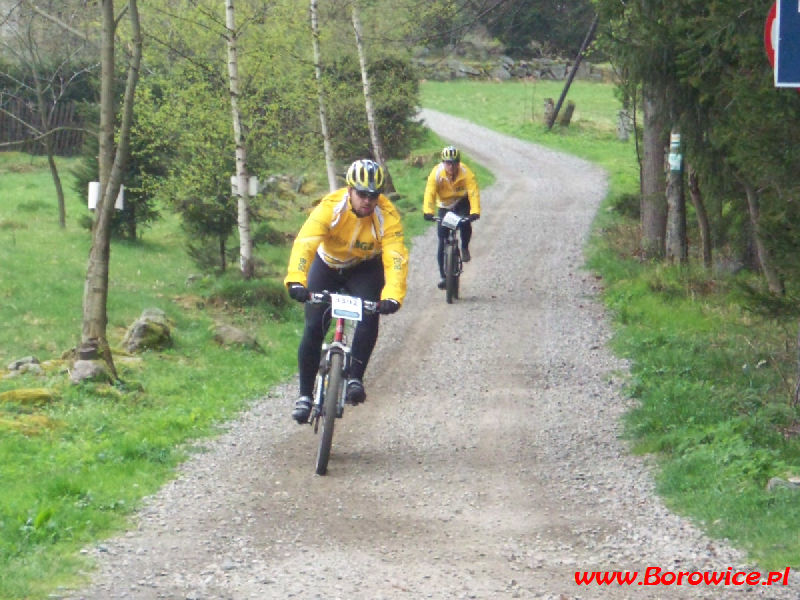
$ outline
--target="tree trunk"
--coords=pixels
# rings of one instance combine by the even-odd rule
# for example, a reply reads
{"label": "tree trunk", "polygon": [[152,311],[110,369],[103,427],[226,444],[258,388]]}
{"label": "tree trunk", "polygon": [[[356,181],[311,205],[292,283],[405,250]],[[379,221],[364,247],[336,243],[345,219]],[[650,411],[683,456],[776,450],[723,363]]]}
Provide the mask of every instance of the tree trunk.
{"label": "tree trunk", "polygon": [[390,193],[395,191],[386,162],[386,156],[378,130],[370,88],[366,57],[363,41],[362,31],[358,11],[357,2],[354,0],[352,6],[352,20],[359,58],[367,119],[374,159],[383,166],[385,174],[385,192]]}
{"label": "tree trunk", "polygon": [[240,269],[242,276],[246,279],[250,279],[254,273],[254,265],[252,253],[253,246],[250,231],[249,206],[249,191],[245,144],[238,105],[239,90],[237,48],[237,38],[238,34],[235,27],[235,17],[233,0],[226,0],[226,17],[229,85],[235,145],[236,179],[236,191],[238,211],[238,226],[240,246]]}
{"label": "tree trunk", "polygon": [[617,132],[617,138],[621,141],[628,141],[631,133],[634,130],[632,117],[626,108],[618,111]]}
{"label": "tree trunk", "polygon": [[318,16],[317,5],[319,0],[310,0],[310,14],[315,75],[317,86],[318,96],[319,112],[326,165],[330,191],[334,191],[338,186],[336,179],[335,162],[327,121],[324,90],[323,89],[319,40]]}
{"label": "tree trunk", "polygon": [[779,295],[783,295],[785,291],[783,282],[774,267],[769,252],[764,243],[760,226],[760,204],[757,192],[752,187],[749,183],[745,183],[744,186],[746,194],[747,200],[753,239],[760,268],[767,281],[769,291],[774,294]]}
{"label": "tree trunk", "polygon": [[665,198],[664,155],[664,119],[662,107],[657,95],[653,94],[652,90],[647,89],[643,91],[644,123],[643,140],[641,216],[642,254],[645,259],[663,258],[665,250],[667,208]]}
{"label": "tree trunk", "polygon": [[546,126],[551,127],[551,124],[555,118],[554,109],[555,111],[553,99],[548,97],[544,99],[543,104],[543,119]]}
{"label": "tree trunk", "polygon": [[568,101],[567,106],[564,112],[561,116],[559,120],[559,125],[565,127],[569,127],[574,111],[575,107],[575,103],[572,101]]}
{"label": "tree trunk", "polygon": [[114,45],[116,29],[113,0],[102,0],[101,91],[101,119],[99,137],[101,151],[99,155],[101,195],[96,211],[84,290],[82,330],[80,355],[85,358],[95,358],[99,350],[116,379],[117,377],[109,345],[106,337],[107,317],[108,280],[110,256],[110,223],[128,155],[135,91],[142,54],[142,43],[137,0],[129,0],[128,10],[132,31],[132,55],[130,61],[124,97],[118,147],[114,149]]}
{"label": "tree trunk", "polygon": [[686,204],[683,183],[683,163],[680,144],[680,134],[677,129],[673,129],[670,138],[669,167],[666,186],[666,199],[668,208],[667,215],[667,223],[665,249],[666,257],[669,262],[677,263],[682,265],[686,263],[688,258],[688,245],[686,231]]}
{"label": "tree trunk", "polygon": [[690,196],[695,210],[701,241],[702,257],[705,270],[711,271],[713,265],[710,229],[709,220],[702,196],[698,181],[697,174],[693,168],[689,165],[688,172],[688,177]]}
{"label": "tree trunk", "polygon": [[793,395],[792,402],[795,407],[800,405],[800,326],[798,329],[797,341],[798,359],[798,372],[796,376],[797,378]]}
{"label": "tree trunk", "polygon": [[594,36],[597,27],[599,16],[596,15],[584,39],[567,78],[566,82],[561,94],[552,114],[549,118],[547,122],[548,129],[551,129],[556,119],[579,66],[582,60],[584,52]]}
{"label": "tree trunk", "polygon": [[34,69],[32,75],[35,82],[35,89],[40,119],[41,130],[44,134],[42,141],[48,161],[49,167],[57,195],[59,218],[59,225],[63,230],[66,226],[65,203],[64,193],[55,159],[51,134],[51,123],[50,112],[48,111],[40,81],[38,72]]}

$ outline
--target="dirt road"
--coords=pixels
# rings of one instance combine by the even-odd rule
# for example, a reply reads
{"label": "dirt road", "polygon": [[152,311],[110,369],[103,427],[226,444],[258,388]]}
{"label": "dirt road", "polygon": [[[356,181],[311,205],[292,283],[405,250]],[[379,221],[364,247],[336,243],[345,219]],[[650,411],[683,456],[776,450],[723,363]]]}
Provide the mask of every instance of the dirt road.
{"label": "dirt road", "polygon": [[[214,600],[275,599],[467,599],[680,598],[723,597],[796,598],[796,586],[639,585],[648,566],[672,572],[725,571],[741,567],[745,559],[724,543],[709,540],[686,521],[669,512],[654,495],[650,474],[642,459],[629,456],[619,437],[618,419],[627,407],[621,389],[626,367],[605,348],[610,333],[597,297],[597,280],[582,269],[582,247],[605,188],[605,175],[597,167],[425,110],[427,124],[494,172],[498,182],[482,194],[483,216],[474,226],[473,257],[462,279],[462,299],[449,306],[437,286],[434,229],[412,245],[408,301],[399,313],[383,319],[380,339],[366,378],[368,403],[348,410],[337,428],[328,476],[313,475],[317,437],[288,418],[295,395],[294,381],[271,392],[184,467],[179,478],[148,501],[131,532],[89,550],[99,561],[91,587],[64,597],[87,600],[134,599]],[[578,586],[575,572],[598,570],[640,571],[640,579],[631,586]]]}

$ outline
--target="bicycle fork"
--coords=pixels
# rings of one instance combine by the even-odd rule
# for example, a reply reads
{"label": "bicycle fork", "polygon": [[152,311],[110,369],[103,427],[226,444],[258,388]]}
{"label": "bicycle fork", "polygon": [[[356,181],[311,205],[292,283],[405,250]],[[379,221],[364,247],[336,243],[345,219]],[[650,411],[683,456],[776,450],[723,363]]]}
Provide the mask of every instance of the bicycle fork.
{"label": "bicycle fork", "polygon": [[459,247],[459,240],[454,231],[453,230],[451,237],[448,241],[448,245],[452,245],[452,254],[454,258],[453,271],[454,276],[459,277],[461,274],[463,265],[461,257],[461,253]]}
{"label": "bicycle fork", "polygon": [[[327,385],[329,378],[331,363],[331,358],[334,353],[338,353],[342,355],[342,379],[346,381],[351,359],[349,348],[341,342],[334,341],[329,344],[323,344],[322,349],[323,354],[320,362],[318,374],[315,382],[314,397],[312,409],[311,419],[315,426],[315,431],[320,416],[322,416],[323,406],[326,400]],[[345,391],[346,387],[343,384],[342,389],[341,398],[329,399],[336,402],[337,417],[341,417],[343,413]]]}

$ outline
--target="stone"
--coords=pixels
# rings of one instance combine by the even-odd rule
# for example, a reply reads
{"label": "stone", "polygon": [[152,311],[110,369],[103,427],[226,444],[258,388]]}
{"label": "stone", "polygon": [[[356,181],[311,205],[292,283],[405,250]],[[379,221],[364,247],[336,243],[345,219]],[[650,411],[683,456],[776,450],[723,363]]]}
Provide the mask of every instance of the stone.
{"label": "stone", "polygon": [[162,310],[155,308],[149,308],[144,310],[138,319],[127,330],[123,339],[122,344],[125,350],[132,353],[148,350],[160,350],[171,346],[172,342],[170,326],[166,315]]}
{"label": "stone", "polygon": [[73,384],[77,384],[87,380],[104,383],[111,383],[113,379],[104,360],[77,360],[70,371],[70,380]]}

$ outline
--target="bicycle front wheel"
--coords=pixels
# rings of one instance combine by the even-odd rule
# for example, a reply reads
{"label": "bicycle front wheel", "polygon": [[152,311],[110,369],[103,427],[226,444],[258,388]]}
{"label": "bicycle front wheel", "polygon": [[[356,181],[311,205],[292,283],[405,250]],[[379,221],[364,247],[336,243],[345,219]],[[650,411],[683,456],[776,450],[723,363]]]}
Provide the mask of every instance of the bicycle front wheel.
{"label": "bicycle front wheel", "polygon": [[321,476],[326,474],[331,451],[338,401],[341,395],[344,382],[343,375],[343,355],[336,351],[331,357],[328,378],[328,383],[325,389],[325,395],[322,408],[322,432],[319,445],[316,464],[316,473]]}
{"label": "bicycle front wheel", "polygon": [[452,303],[454,299],[458,297],[458,287],[457,262],[456,249],[452,244],[448,244],[445,250],[444,262],[446,291],[446,300],[448,304]]}

